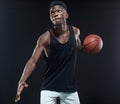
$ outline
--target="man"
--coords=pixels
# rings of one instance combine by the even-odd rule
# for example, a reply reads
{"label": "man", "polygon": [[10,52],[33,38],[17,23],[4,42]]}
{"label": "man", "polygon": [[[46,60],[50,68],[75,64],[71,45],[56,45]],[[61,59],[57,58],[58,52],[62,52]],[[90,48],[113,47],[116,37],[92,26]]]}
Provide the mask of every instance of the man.
{"label": "man", "polygon": [[38,38],[37,44],[31,57],[28,61],[25,67],[22,75],[19,82],[16,96],[15,101],[16,102],[20,100],[20,95],[24,88],[29,86],[28,85],[26,82],[27,78],[28,78],[35,68],[36,64],[38,61],[43,51],[45,51],[44,52],[46,56],[45,60],[46,62],[46,68],[44,72],[43,78],[43,82],[41,88],[41,99],[40,104],[55,104],[57,96],[58,97],[60,98],[60,104],[80,104],[79,98],[75,81],[74,74],[75,67],[76,61],[76,48],[81,49],[81,42],[79,38],[80,32],[80,31],[77,27],[69,25],[67,25],[67,20],[69,16],[67,11],[67,7],[65,3],[60,1],[53,1],[50,5],[50,17],[51,21],[53,24],[53,28],[49,29]]}

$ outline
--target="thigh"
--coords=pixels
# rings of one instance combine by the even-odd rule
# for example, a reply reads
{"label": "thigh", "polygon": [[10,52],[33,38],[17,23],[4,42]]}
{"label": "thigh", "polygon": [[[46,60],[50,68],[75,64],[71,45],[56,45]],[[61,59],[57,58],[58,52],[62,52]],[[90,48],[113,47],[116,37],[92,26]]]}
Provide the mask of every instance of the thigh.
{"label": "thigh", "polygon": [[40,104],[56,104],[56,98],[58,97],[58,93],[54,92],[55,91],[42,90],[40,96]]}
{"label": "thigh", "polygon": [[80,104],[80,102],[79,97],[77,92],[72,92],[74,93],[61,93],[60,100],[60,104]]}

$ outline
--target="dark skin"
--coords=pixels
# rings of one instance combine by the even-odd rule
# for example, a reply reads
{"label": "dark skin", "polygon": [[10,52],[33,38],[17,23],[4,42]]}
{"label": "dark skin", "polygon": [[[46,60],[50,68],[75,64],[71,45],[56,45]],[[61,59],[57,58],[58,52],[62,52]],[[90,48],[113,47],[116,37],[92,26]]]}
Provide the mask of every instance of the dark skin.
{"label": "dark skin", "polygon": [[[49,52],[48,52],[50,44],[50,33],[51,32],[47,31],[41,35],[40,36],[38,39],[37,43],[32,55],[26,64],[23,72],[19,82],[18,85],[17,93],[16,95],[15,102],[18,102],[20,100],[20,96],[24,88],[28,87],[28,84],[25,82],[27,79],[35,69],[35,67],[38,61],[41,56],[42,52],[44,51],[47,57],[49,57]],[[62,44],[64,44],[69,40],[70,32],[68,28],[67,22],[66,21],[69,16],[67,12],[62,6],[58,5],[54,6],[50,9],[50,17],[51,21],[53,24],[53,28],[50,30],[53,32],[54,36],[58,41],[59,42]],[[81,49],[81,42],[79,38],[80,32],[80,30],[76,27],[73,26],[73,28],[76,40],[77,46],[75,46],[79,49]]]}

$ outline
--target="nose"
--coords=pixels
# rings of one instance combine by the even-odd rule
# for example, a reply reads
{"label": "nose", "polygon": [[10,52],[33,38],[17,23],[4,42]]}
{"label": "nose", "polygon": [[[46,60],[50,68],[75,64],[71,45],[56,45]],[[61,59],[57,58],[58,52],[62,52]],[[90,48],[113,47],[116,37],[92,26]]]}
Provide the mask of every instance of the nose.
{"label": "nose", "polygon": [[54,14],[54,18],[58,17],[58,14]]}
{"label": "nose", "polygon": [[54,13],[54,17],[57,17],[59,14],[60,13],[56,12]]}

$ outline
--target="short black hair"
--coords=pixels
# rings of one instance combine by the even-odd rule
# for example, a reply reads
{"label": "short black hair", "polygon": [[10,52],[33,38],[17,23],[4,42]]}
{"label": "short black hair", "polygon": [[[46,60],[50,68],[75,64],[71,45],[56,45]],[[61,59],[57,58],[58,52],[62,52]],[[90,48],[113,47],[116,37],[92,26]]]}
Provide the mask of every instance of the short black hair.
{"label": "short black hair", "polygon": [[49,9],[52,7],[56,5],[60,5],[61,6],[66,10],[67,10],[67,5],[62,1],[52,1],[50,5],[49,4]]}

